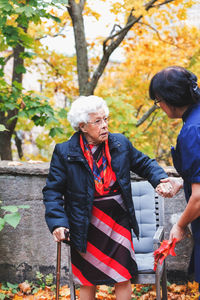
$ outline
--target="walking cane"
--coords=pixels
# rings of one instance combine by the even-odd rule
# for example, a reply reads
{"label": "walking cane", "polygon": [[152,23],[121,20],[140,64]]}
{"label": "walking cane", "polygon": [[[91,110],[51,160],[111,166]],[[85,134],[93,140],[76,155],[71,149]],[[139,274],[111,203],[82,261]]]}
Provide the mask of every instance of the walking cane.
{"label": "walking cane", "polygon": [[[67,231],[66,236],[66,240],[62,241],[68,245],[68,258],[69,274],[69,278],[70,294],[70,298],[71,300],[75,300],[76,299],[75,290],[75,286],[73,282],[73,278],[71,262],[71,254],[70,243],[67,239],[69,234]],[[60,280],[60,276],[61,258],[61,242],[57,242],[57,257],[56,274],[56,300],[59,300],[59,294]]]}
{"label": "walking cane", "polygon": [[57,242],[57,257],[56,272],[56,300],[59,300],[59,294],[60,278],[60,274],[61,258],[61,242]]}

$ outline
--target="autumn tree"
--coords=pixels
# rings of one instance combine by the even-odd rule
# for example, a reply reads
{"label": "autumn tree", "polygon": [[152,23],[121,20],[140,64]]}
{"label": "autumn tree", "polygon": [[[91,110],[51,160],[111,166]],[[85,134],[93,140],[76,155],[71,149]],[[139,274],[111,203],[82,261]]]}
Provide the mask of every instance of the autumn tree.
{"label": "autumn tree", "polygon": [[[87,50],[88,44],[86,40],[83,19],[84,9],[88,9],[86,1],[81,1],[69,0],[68,12],[71,18],[74,32],[76,50],[79,91],[81,95],[88,95],[93,94],[99,83],[99,80],[104,73],[109,61],[111,54],[120,46],[124,46],[125,52],[126,62],[120,66],[121,70],[121,74],[117,73],[114,76],[117,82],[110,88],[117,87],[115,96],[110,98],[110,106],[114,116],[118,111],[118,119],[114,118],[110,125],[110,129],[119,130],[128,136],[132,141],[140,143],[140,149],[160,159],[164,157],[165,150],[169,143],[167,141],[174,141],[174,137],[173,126],[179,127],[175,121],[171,128],[167,124],[167,119],[160,116],[163,121],[162,126],[156,126],[156,128],[163,128],[162,134],[153,130],[148,131],[155,118],[161,114],[157,112],[157,107],[149,102],[147,94],[149,81],[152,75],[162,67],[179,62],[179,64],[186,66],[198,43],[192,42],[192,36],[187,42],[187,37],[192,34],[184,35],[187,30],[187,26],[180,26],[180,23],[186,19],[187,13],[187,9],[193,5],[196,1],[163,0],[143,1],[125,0],[122,5],[118,0],[113,3],[112,10],[116,15],[123,14],[125,20],[124,24],[117,22],[113,24],[113,28],[109,36],[102,41],[102,53],[95,67],[91,70],[89,63]],[[119,77],[122,84],[124,93],[119,101]],[[175,34],[169,29],[172,20],[177,23]],[[167,143],[160,154],[160,147]],[[116,72],[116,65],[111,76]],[[193,37],[199,35],[196,33],[192,33]],[[168,133],[164,128],[171,129]],[[160,52],[155,48],[160,46]],[[125,73],[128,76],[123,80]],[[187,54],[187,59],[183,56]],[[194,40],[198,42],[199,38]],[[106,96],[105,93],[100,95]],[[123,103],[127,103],[126,107]],[[148,118],[148,122],[144,123]]]}
{"label": "autumn tree", "polygon": [[[0,10],[2,16],[8,15],[2,19],[0,31],[4,41],[3,45],[13,49],[8,56],[2,59],[2,69],[8,59],[16,53],[16,62],[12,71],[18,76],[13,77],[11,86],[4,82],[0,100],[3,104],[0,108],[0,123],[4,124],[10,133],[1,133],[0,152],[2,159],[11,159],[11,153],[10,140],[16,126],[19,111],[23,109],[22,114],[30,117],[37,124],[44,125],[46,120],[53,117],[53,112],[50,106],[48,106],[49,102],[45,102],[38,98],[32,101],[29,94],[24,97],[22,94],[22,75],[25,70],[24,65],[24,59],[32,53],[26,53],[26,49],[34,49],[34,38],[29,33],[31,23],[37,24],[44,18],[53,18],[57,21],[63,19],[70,20],[73,27],[74,33],[76,53],[76,62],[78,81],[78,89],[74,88],[67,91],[71,99],[79,94],[82,95],[89,95],[94,93],[105,70],[112,54],[118,47],[123,46],[130,38],[128,34],[138,34],[138,26],[143,27],[147,26],[142,21],[149,16],[156,25],[157,31],[162,30],[162,14],[166,14],[173,6],[177,7],[177,10],[188,7],[194,3],[194,1],[166,0],[154,0],[148,1],[126,0],[122,3],[117,1],[111,1],[111,10],[116,16],[116,22],[108,37],[102,39],[102,53],[92,64],[88,54],[94,45],[99,43],[100,39],[94,41],[92,46],[87,40],[84,25],[84,19],[85,15],[90,15],[99,19],[100,15],[89,7],[90,1],[82,0],[76,0],[63,1],[62,11],[59,17],[52,14],[48,7],[49,3],[42,1],[15,1],[9,2],[5,0],[1,0]],[[62,66],[61,57],[55,59],[56,54],[48,55],[44,50],[43,55],[43,59],[53,71],[55,76],[62,80],[55,80],[50,84],[53,86],[52,93],[60,89],[66,92],[66,78],[63,73]],[[117,15],[123,15],[124,21],[119,20]],[[155,23],[161,13],[160,23]],[[51,5],[56,5],[58,1],[51,1]],[[12,21],[13,23],[8,27],[7,23]],[[160,8],[167,7],[165,12]],[[149,112],[155,110],[154,106]],[[42,34],[38,39],[43,39]],[[10,35],[12,38],[12,44],[10,41]],[[68,59],[63,57],[63,61]],[[38,109],[40,109],[40,113],[38,115]],[[6,103],[12,106],[6,106]],[[26,106],[23,108],[24,102]],[[141,38],[139,33],[138,38]],[[45,106],[44,110],[41,108]]]}
{"label": "autumn tree", "polygon": [[[183,56],[188,48],[187,55],[191,56],[196,45],[193,43],[189,46],[192,39],[188,39],[187,44],[181,54],[176,50],[182,48],[182,44],[174,40],[174,35],[177,34],[176,40],[181,39],[181,34],[178,33],[177,29],[181,22],[185,20],[186,16],[187,10],[195,1],[157,1],[149,2],[149,6],[143,6],[143,1],[124,1],[123,5],[117,1],[112,1],[111,10],[116,17],[116,22],[107,38],[97,37],[95,41],[86,39],[84,25],[84,20],[88,15],[98,20],[102,16],[93,8],[92,10],[90,1],[69,1],[69,5],[67,8],[69,15],[63,13],[65,20],[71,19],[74,31],[78,74],[79,91],[67,83],[64,78],[58,82],[54,82],[46,83],[46,86],[51,86],[52,93],[59,90],[63,92],[71,101],[79,94],[87,95],[95,93],[105,98],[109,105],[112,117],[109,126],[110,130],[123,132],[131,141],[139,145],[140,149],[153,156],[160,158],[159,152],[161,147],[166,143],[165,149],[168,145],[167,140],[167,135],[172,140],[174,135],[171,131],[163,137],[158,131],[153,130],[151,125],[159,116],[157,108],[148,101],[147,95],[149,80],[153,73],[160,68],[172,63],[171,57],[174,57],[173,61],[181,65],[184,60]],[[55,77],[57,73],[63,73],[61,60],[58,59],[58,55],[54,53],[47,59]],[[117,47],[123,47],[124,53],[125,63],[108,63],[113,52]],[[40,146],[51,142],[43,133],[39,142]],[[173,20],[178,24],[177,28],[168,31],[168,29]],[[102,45],[102,54],[97,53],[94,49],[101,43]],[[163,128],[168,128],[166,119],[161,116],[163,123]],[[69,69],[69,62],[68,67],[65,63],[65,76]],[[125,21],[123,25],[120,19],[119,16],[123,16]],[[55,136],[53,140],[62,141],[60,137]],[[66,130],[64,138],[68,137]],[[162,126],[156,126],[156,128],[161,128]],[[69,129],[69,124],[65,124]],[[183,32],[187,29],[186,25]],[[110,82],[109,87],[107,82]],[[72,75],[72,68],[70,72]]]}
{"label": "autumn tree", "polygon": [[98,65],[92,75],[89,70],[89,66],[87,48],[87,43],[85,35],[83,14],[84,12],[84,8],[86,4],[86,0],[69,0],[69,4],[67,8],[72,21],[74,33],[76,50],[77,64],[78,79],[79,85],[79,90],[81,95],[88,95],[93,94],[98,82],[104,71],[108,63],[109,59],[111,55],[114,51],[123,41],[127,35],[128,32],[142,20],[143,16],[147,14],[152,8],[156,16],[155,11],[160,9],[164,5],[169,5],[169,3],[177,5],[180,4],[185,4],[182,2],[187,2],[189,1],[169,0],[162,0],[164,1],[157,0],[145,1],[129,0],[125,0],[123,5],[117,1],[113,4],[118,12],[123,10],[126,17],[125,24],[114,24],[113,29],[110,35],[104,40],[102,45],[103,49],[103,53]]}
{"label": "autumn tree", "polygon": [[[48,104],[30,93],[25,95],[23,91],[23,84],[22,86],[23,74],[27,72],[24,64],[25,58],[30,58],[33,54],[31,51],[35,42],[28,33],[28,31],[30,24],[39,24],[43,18],[48,19],[53,19],[57,21],[60,20],[47,11],[49,6],[48,1],[36,0],[14,0],[10,1],[6,0],[0,0],[0,36],[1,40],[0,45],[0,50],[9,54],[0,57],[0,63],[1,67],[0,74],[1,78],[0,83],[0,124],[4,125],[7,130],[0,133],[0,156],[3,161],[3,159],[12,160],[11,139],[14,133],[18,118],[20,107],[26,107],[27,116],[30,116],[35,123],[43,125],[48,118],[53,116],[53,110]],[[11,78],[8,79],[4,73],[4,68],[6,64],[12,57],[13,63],[11,74]],[[57,1],[55,0],[50,2],[52,6],[56,6],[58,4],[66,4],[68,1]],[[20,155],[20,142],[15,135]]]}
{"label": "autumn tree", "polygon": [[[168,66],[173,65],[180,65],[192,71],[200,78],[200,69],[199,71],[200,58],[199,45],[200,33],[197,27],[185,21],[188,19],[187,12],[187,6],[181,7],[171,7],[167,14],[164,14],[165,10],[160,11],[156,24],[153,24],[150,14],[135,26],[124,46],[124,61],[119,65],[115,65],[110,68],[110,72],[104,77],[104,83],[99,85],[96,92],[101,96],[109,100],[110,107],[112,112],[118,115],[118,120],[112,120],[110,126],[114,132],[119,128],[126,134],[136,147],[168,165],[172,165],[170,150],[170,146],[175,144],[177,135],[182,125],[182,120],[169,120],[164,112],[157,107],[153,105],[153,101],[149,101],[148,89],[150,80],[155,73]],[[161,31],[156,29],[162,17],[162,24],[166,24]]]}

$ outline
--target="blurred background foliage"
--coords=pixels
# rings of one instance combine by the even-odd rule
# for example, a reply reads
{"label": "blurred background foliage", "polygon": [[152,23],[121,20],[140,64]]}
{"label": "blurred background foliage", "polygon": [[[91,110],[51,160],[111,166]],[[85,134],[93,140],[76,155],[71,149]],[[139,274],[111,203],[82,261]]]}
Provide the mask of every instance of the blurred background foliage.
{"label": "blurred background foliage", "polygon": [[[182,120],[170,120],[149,100],[148,89],[151,78],[159,70],[170,65],[180,65],[200,76],[200,24],[197,17],[200,8],[198,1],[184,0],[157,0],[153,1],[129,0],[120,1],[114,0],[100,0],[99,3],[107,3],[109,12],[113,19],[112,24],[105,24],[105,28],[112,27],[106,37],[99,34],[97,29],[94,35],[88,36],[82,22],[92,18],[94,25],[106,16],[105,10],[98,9],[98,5],[94,6],[91,0],[86,1],[72,0],[52,1],[0,0],[0,120],[1,128],[7,128],[0,132],[0,153],[1,159],[16,160],[34,160],[49,161],[55,144],[66,140],[74,133],[67,120],[67,113],[73,100],[82,95],[94,94],[104,98],[108,103],[111,118],[109,124],[110,132],[122,132],[128,137],[136,148],[155,158],[163,165],[171,165],[170,146],[175,144],[177,135],[182,125]],[[74,15],[78,11],[79,29],[82,25],[82,32],[76,32],[74,53],[69,55],[63,49],[57,50],[50,48],[45,41],[49,37],[56,42],[58,37],[63,39],[67,38],[71,27],[75,30]],[[112,57],[111,53],[120,49],[117,59]]]}

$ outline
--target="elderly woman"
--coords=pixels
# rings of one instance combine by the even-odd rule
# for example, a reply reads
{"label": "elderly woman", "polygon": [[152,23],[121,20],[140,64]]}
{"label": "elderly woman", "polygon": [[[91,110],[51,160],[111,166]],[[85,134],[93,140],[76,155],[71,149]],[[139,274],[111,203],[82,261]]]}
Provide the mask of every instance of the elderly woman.
{"label": "elderly woman", "polygon": [[200,88],[198,87],[196,75],[182,67],[176,66],[172,66],[164,69],[154,75],[151,81],[149,89],[150,97],[154,102],[158,106],[165,112],[170,119],[182,119],[183,125],[177,139],[176,147],[171,149],[174,166],[182,178],[181,180],[170,178],[164,180],[165,182],[169,181],[173,186],[173,192],[177,191],[184,187],[185,196],[187,203],[186,207],[177,223],[172,228],[170,234],[170,239],[176,238],[178,242],[184,238],[186,234],[187,225],[191,223],[192,231],[194,239],[194,249],[190,267],[190,271],[194,269],[195,273],[195,280],[200,283]]}
{"label": "elderly woman", "polygon": [[104,100],[95,96],[82,96],[73,102],[67,118],[77,132],[66,142],[56,145],[52,158],[46,185],[43,190],[46,209],[46,221],[53,235],[56,242],[60,241],[65,239],[65,232],[70,232],[72,268],[75,284],[80,284],[80,300],[95,299],[96,285],[107,284],[115,284],[116,300],[131,300],[131,280],[137,273],[137,267],[132,240],[131,229],[139,236],[139,232],[134,210],[131,192],[130,170],[147,179],[153,186],[162,185],[168,195],[167,189],[172,186],[168,183],[160,184],[160,180],[168,176],[156,162],[134,148],[129,140],[123,134],[111,134],[108,130],[108,120],[109,110]]}

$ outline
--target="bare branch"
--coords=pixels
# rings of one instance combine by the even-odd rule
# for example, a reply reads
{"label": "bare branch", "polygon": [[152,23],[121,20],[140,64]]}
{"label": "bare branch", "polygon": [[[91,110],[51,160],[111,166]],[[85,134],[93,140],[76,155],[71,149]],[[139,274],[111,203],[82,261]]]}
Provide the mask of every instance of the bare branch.
{"label": "bare branch", "polygon": [[160,34],[159,34],[158,30],[149,24],[142,22],[138,22],[139,24],[144,25],[150,28],[154,31],[155,31],[159,39],[160,40],[164,43],[172,45],[179,49],[185,50],[183,48],[179,46],[172,42],[169,42],[161,38]]}
{"label": "bare branch", "polygon": [[52,68],[54,69],[55,67],[54,68],[53,64],[52,64],[46,59],[44,59],[42,60]]}
{"label": "bare branch", "polygon": [[151,7],[155,7],[153,8],[158,7],[159,7],[163,5],[167,4],[171,2],[174,2],[176,0],[167,0],[159,4],[157,4]]}
{"label": "bare branch", "polygon": [[[118,24],[114,24],[113,29],[111,31],[110,36],[108,36],[108,37],[105,41],[104,39],[103,46],[103,50],[105,51],[107,41],[111,39],[111,40],[115,39],[113,38],[117,36],[126,28],[121,29],[123,28],[119,25]],[[119,30],[117,31],[116,29],[118,26]]]}
{"label": "bare branch", "polygon": [[138,120],[137,124],[136,122],[136,127],[138,127],[142,124],[143,124],[146,119],[157,109],[159,108],[155,105],[153,105],[142,117],[140,120]]}
{"label": "bare branch", "polygon": [[136,116],[137,118],[143,106],[143,104],[141,104],[137,110]]}
{"label": "bare branch", "polygon": [[[91,81],[87,83],[89,93],[93,93],[99,79],[103,73],[104,70],[108,62],[110,56],[113,52],[120,44],[123,40],[127,33],[133,25],[139,21],[142,16],[141,16],[137,18],[134,16],[131,13],[128,18],[126,26],[119,31],[115,34],[106,40],[112,39],[112,41],[109,46],[106,47],[106,41],[104,41],[104,46],[103,44],[104,49],[102,58],[97,68],[93,74]],[[113,38],[116,37],[116,39]]]}
{"label": "bare branch", "polygon": [[59,32],[56,34],[52,35],[48,34],[50,35],[45,35],[41,37],[36,38],[35,40],[40,40],[48,37],[52,37],[52,38],[60,36],[66,37],[64,36],[66,35],[61,33],[65,30],[66,26],[65,24],[65,26],[61,28]]}
{"label": "bare branch", "polygon": [[6,57],[5,61],[5,65],[14,55],[12,52],[10,55]]}
{"label": "bare branch", "polygon": [[[120,25],[115,24],[111,32],[111,35],[106,38],[103,43],[103,48],[104,54],[107,47],[107,43],[110,39],[111,40],[113,41],[115,37],[119,36],[123,34],[125,32],[127,33],[134,24],[139,21],[139,19],[143,16],[141,16],[137,18],[136,18],[132,16],[132,11],[129,16],[129,19],[133,19],[129,22],[127,22],[126,26],[123,28],[122,29]],[[117,26],[121,29],[116,32],[117,33],[112,34],[114,30]],[[125,33],[124,37],[126,35]]]}
{"label": "bare branch", "polygon": [[79,3],[81,11],[83,11],[85,4],[86,0],[80,0],[80,3]]}
{"label": "bare branch", "polygon": [[[148,2],[145,6],[146,10],[148,10],[153,7],[154,7],[154,3],[158,1],[159,0],[152,0]],[[175,0],[173,0],[173,1],[174,1]]]}
{"label": "bare branch", "polygon": [[61,74],[60,74],[58,69],[51,63],[46,59],[43,59],[43,61],[47,64],[54,70],[55,70],[56,74],[55,73],[56,77],[60,76],[61,78]]}
{"label": "bare branch", "polygon": [[[123,28],[120,27],[122,26],[115,24],[113,28],[115,28],[117,25],[120,29],[120,30],[114,34],[113,33],[112,35],[113,31],[112,29],[111,34],[103,43],[105,48],[105,46],[106,42],[110,39],[112,39],[120,34],[130,26],[132,27],[134,23],[134,19],[133,21],[127,24],[125,24],[127,25]],[[157,5],[155,5],[153,4],[159,0],[153,0],[149,2],[145,5],[145,9],[148,11],[149,9],[154,7],[163,5],[169,3],[167,2],[172,2],[176,0],[169,0]],[[131,15],[134,10],[132,10],[130,14]],[[140,18],[143,16],[138,17]]]}
{"label": "bare branch", "polygon": [[[112,30],[110,35],[103,41],[103,55],[99,63],[90,80],[89,79],[89,66],[87,62],[88,60],[87,56],[86,41],[84,33],[82,29],[84,29],[84,26],[80,9],[80,4],[85,4],[85,0],[80,0],[79,4],[75,3],[75,0],[69,0],[69,5],[67,8],[71,17],[75,34],[75,41],[77,58],[77,62],[79,84],[79,88],[80,94],[88,95],[93,94],[96,87],[99,79],[102,75],[106,67],[110,57],[113,52],[121,43],[129,31],[135,24],[139,22],[143,15],[137,16],[139,17],[134,16],[134,9],[132,9],[129,15],[126,23],[124,27],[122,28],[118,25],[115,24]],[[145,10],[147,11],[153,7],[158,0],[150,0],[145,6]],[[166,1],[167,4],[167,0],[161,4],[163,5]],[[116,32],[117,27],[119,30]]]}
{"label": "bare branch", "polygon": [[[58,33],[54,35],[45,35],[41,37],[39,37],[35,39],[36,41],[39,40],[49,37],[55,38],[56,37],[61,36],[65,37],[65,34],[59,33]],[[62,29],[62,31],[63,31],[63,30]]]}
{"label": "bare branch", "polygon": [[113,33],[117,31],[116,28],[117,26],[119,29],[123,29],[122,28],[120,25],[116,24],[115,23],[111,32],[111,36],[113,34],[115,34]]}
{"label": "bare branch", "polygon": [[144,134],[150,127],[154,121],[156,116],[156,113],[155,113],[152,118],[152,119],[148,125],[143,131]]}
{"label": "bare branch", "polygon": [[[125,25],[125,27],[120,30],[113,35],[111,30],[111,34],[104,42],[105,45],[106,43],[109,39],[112,39],[128,28],[129,26],[133,27],[132,26],[134,23],[134,21],[131,22]],[[159,0],[153,0],[149,2],[145,5],[145,9],[148,11],[151,7],[152,8],[157,6],[153,4]],[[169,2],[176,1],[174,0],[168,0],[162,3],[157,5],[158,6],[164,5],[165,4]],[[133,9],[130,14],[131,16],[132,14],[134,10],[135,9]],[[120,28],[122,27],[118,25],[119,28]],[[117,25],[114,25],[114,27],[117,26]],[[138,17],[140,18],[143,16]]]}
{"label": "bare branch", "polygon": [[[88,93],[93,93],[99,79],[103,73],[106,66],[108,62],[110,56],[113,52],[120,44],[123,40],[130,29],[137,23],[138,23],[143,16],[141,14],[138,18],[133,15],[134,10],[131,10],[126,25],[121,29],[116,32],[116,33],[112,34],[112,31],[110,36],[104,40],[103,45],[103,54],[102,58],[93,75],[90,82],[87,83],[88,88]],[[154,7],[154,4],[159,0],[151,0],[144,6],[147,11],[153,7]],[[109,40],[110,44],[108,45]],[[173,1],[175,0],[170,0]],[[116,29],[116,24],[115,27]]]}

